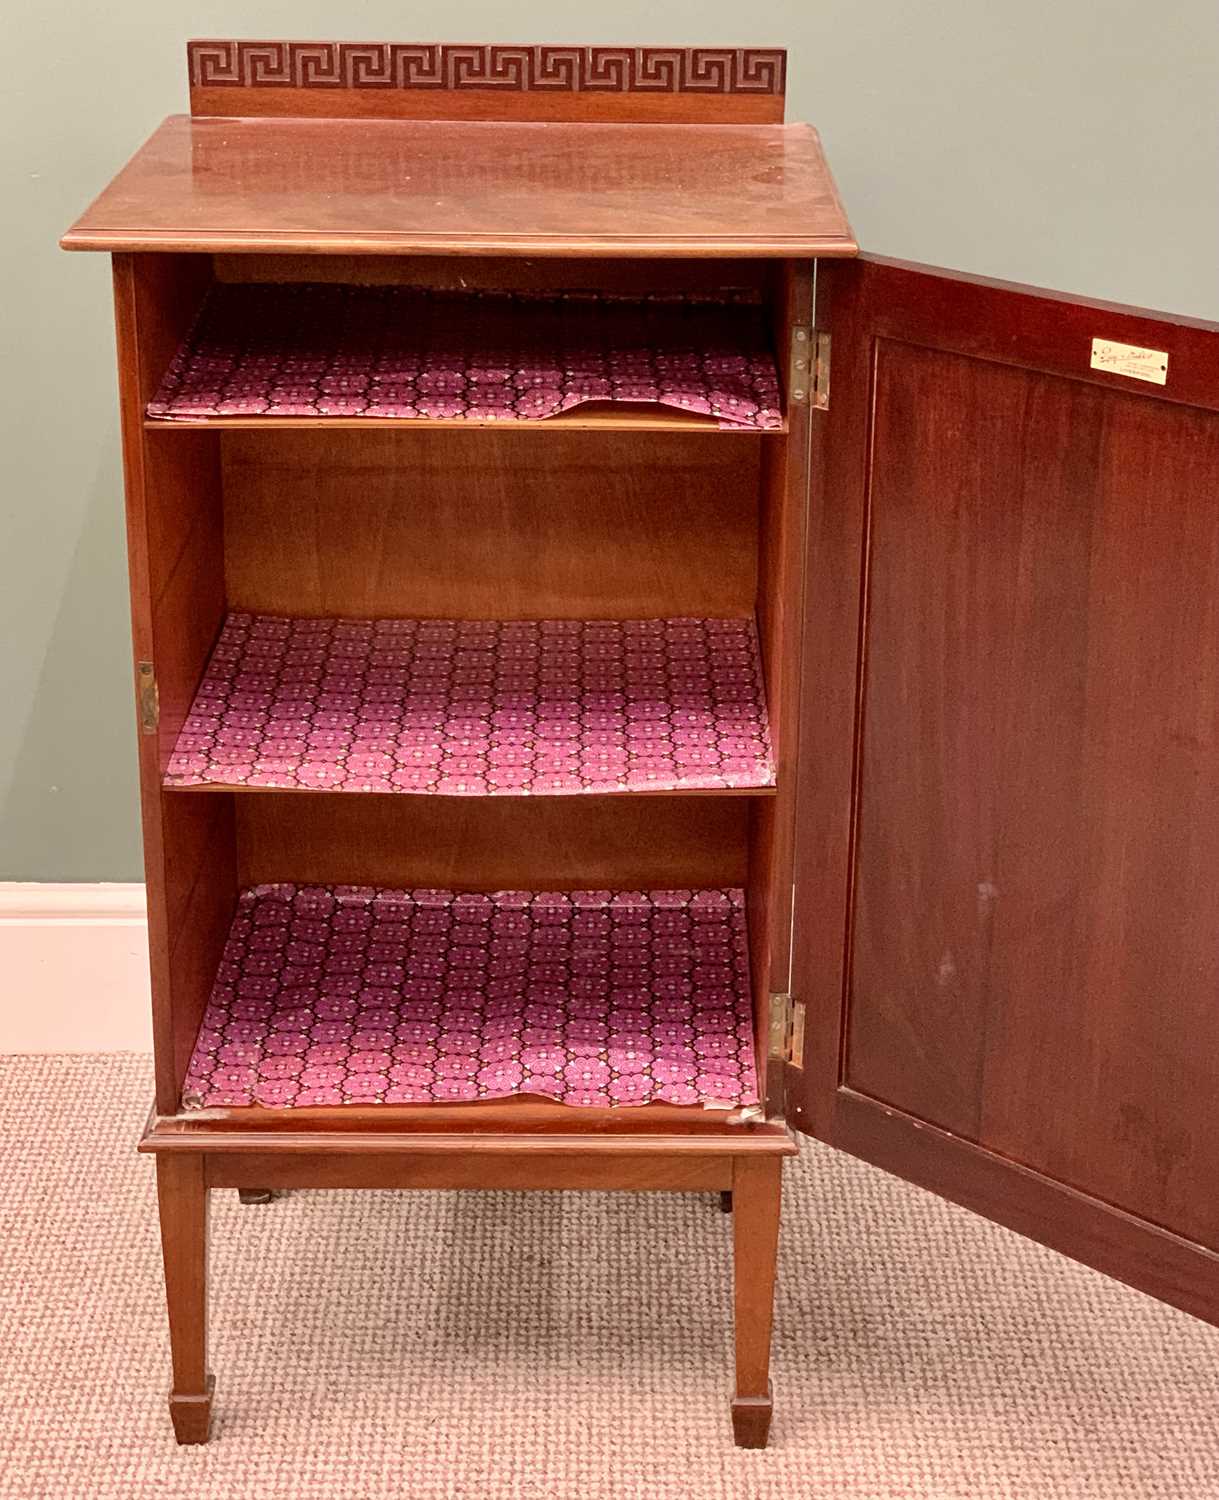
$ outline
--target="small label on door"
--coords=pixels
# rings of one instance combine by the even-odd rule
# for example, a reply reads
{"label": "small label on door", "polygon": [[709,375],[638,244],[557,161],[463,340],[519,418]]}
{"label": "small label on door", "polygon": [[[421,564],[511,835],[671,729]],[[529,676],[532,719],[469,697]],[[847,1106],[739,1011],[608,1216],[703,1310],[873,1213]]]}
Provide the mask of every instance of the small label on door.
{"label": "small label on door", "polygon": [[1167,383],[1168,353],[1102,339],[1095,337],[1092,341],[1091,368],[1163,385]]}

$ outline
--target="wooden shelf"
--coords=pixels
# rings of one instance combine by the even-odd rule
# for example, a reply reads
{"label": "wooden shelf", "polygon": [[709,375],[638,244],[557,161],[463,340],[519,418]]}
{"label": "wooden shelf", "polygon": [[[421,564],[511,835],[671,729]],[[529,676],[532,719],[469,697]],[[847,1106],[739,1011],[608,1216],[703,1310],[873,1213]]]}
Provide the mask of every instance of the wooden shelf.
{"label": "wooden shelf", "polygon": [[146,421],[258,424],[411,421],[494,424],[582,419],[594,428],[614,423],[619,402],[627,408],[625,425],[772,431],[783,427],[782,401],[765,313],[757,302],[674,295],[640,298],[581,292],[563,294],[453,291],[411,286],[293,282],[216,284],[147,407]]}
{"label": "wooden shelf", "polygon": [[651,1104],[749,1106],[758,1100],[743,890],[462,894],[353,887],[270,885],[243,891],[181,1090],[184,1108],[363,1106],[466,1102],[528,1094],[592,1109]]}
{"label": "wooden shelf", "polygon": [[328,620],[229,615],[168,763],[164,784],[171,788],[285,789],[474,796],[768,791],[775,783],[756,632],[751,620],[544,621]]}
{"label": "wooden shelf", "polygon": [[642,432],[701,433],[725,436],[767,437],[784,435],[790,430],[786,417],[777,426],[761,429],[719,422],[713,418],[651,406],[636,410],[616,402],[613,408],[596,409],[592,402],[578,408],[546,419],[477,419],[383,418],[328,416],[304,417],[278,416],[228,416],[166,419],[146,418],[142,426],[148,431],[249,430],[384,430],[394,427],[408,427],[412,430],[488,430],[543,433],[554,430],[570,432]]}

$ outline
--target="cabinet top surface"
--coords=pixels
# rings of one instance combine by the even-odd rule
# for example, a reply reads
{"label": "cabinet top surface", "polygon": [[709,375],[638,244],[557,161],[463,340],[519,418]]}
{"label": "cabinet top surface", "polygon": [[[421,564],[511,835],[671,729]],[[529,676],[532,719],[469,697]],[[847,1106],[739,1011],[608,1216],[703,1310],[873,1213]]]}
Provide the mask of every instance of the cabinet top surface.
{"label": "cabinet top surface", "polygon": [[854,254],[857,249],[814,130],[806,125],[679,125],[276,118],[201,118],[170,116],[63,237],[63,248],[114,251],[278,251],[303,253],[500,254],[811,257]]}

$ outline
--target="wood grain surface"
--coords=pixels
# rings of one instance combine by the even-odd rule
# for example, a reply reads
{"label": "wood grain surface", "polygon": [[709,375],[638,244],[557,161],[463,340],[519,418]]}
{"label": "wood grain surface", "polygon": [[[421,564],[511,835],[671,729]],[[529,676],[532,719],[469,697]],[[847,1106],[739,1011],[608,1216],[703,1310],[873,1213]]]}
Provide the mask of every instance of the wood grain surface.
{"label": "wood grain surface", "polygon": [[851,255],[856,248],[815,132],[807,125],[683,125],[527,124],[373,120],[203,119],[171,115],[61,240],[66,249],[357,253],[762,256]]}
{"label": "wood grain surface", "polygon": [[726,443],[688,435],[643,433],[597,434],[412,431],[224,434],[225,560],[230,607],[258,612],[326,616],[494,619],[551,618],[745,617],[753,613],[757,581],[760,438]]}
{"label": "wood grain surface", "polygon": [[[1219,1095],[1219,770],[1219,329],[883,262],[826,273],[836,370],[824,468],[809,546],[809,670],[805,683],[798,847],[797,985],[811,1000],[805,1072],[789,1074],[798,1124],[1219,1321],[1213,1253],[1219,1249],[1219,1145],[1214,1102]],[[1168,353],[1165,388],[1090,368],[1091,338],[1114,338]]]}

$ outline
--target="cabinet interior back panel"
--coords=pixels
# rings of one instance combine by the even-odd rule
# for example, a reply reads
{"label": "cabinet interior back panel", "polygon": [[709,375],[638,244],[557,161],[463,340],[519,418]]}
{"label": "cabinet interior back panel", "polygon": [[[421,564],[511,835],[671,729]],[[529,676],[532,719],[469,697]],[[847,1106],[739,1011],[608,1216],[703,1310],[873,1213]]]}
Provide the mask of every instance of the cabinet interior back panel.
{"label": "cabinet interior back panel", "polygon": [[1036,372],[882,340],[878,346],[872,462],[864,739],[846,1083],[1081,1190],[1211,1244],[1219,1243],[1219,1132],[1198,1133],[1196,1100],[1219,1097],[1219,984],[1213,935],[1219,928],[1219,600],[1219,508],[1210,478],[1219,466],[1219,417]]}
{"label": "cabinet interior back panel", "polygon": [[475,619],[714,617],[753,615],[757,583],[760,438],[668,433],[360,432],[225,433],[222,438],[227,589],[230,608],[270,614]]}
{"label": "cabinet interior back panel", "polygon": [[[234,796],[237,878],[242,885],[291,882],[443,887],[461,890],[520,888],[539,889],[744,886],[748,878],[749,819],[755,815],[746,799],[672,796],[552,798],[452,799],[318,793]],[[175,807],[220,802],[223,796],[172,798]]]}

